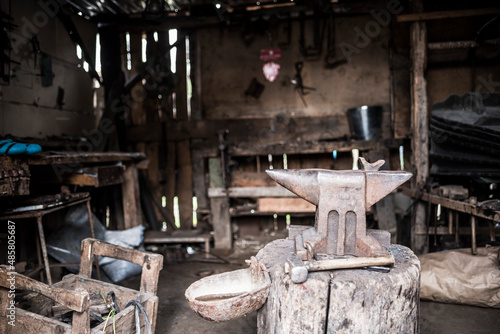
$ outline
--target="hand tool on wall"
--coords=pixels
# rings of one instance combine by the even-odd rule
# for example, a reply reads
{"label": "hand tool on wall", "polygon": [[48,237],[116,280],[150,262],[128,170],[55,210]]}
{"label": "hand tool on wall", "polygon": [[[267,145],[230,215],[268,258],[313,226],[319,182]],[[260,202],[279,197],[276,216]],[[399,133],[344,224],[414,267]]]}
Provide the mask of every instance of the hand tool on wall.
{"label": "hand tool on wall", "polygon": [[32,51],[34,56],[34,69],[36,69],[37,65],[37,58],[41,51],[37,35],[33,34],[30,40],[30,42],[32,47]]}
{"label": "hand tool on wall", "polygon": [[345,56],[336,56],[335,29],[335,24],[333,14],[327,20],[327,52],[325,58],[325,68],[329,69],[333,69],[348,62]]}
{"label": "hand tool on wall", "polygon": [[295,64],[296,74],[294,78],[290,81],[295,87],[295,89],[302,101],[305,107],[307,107],[307,104],[304,97],[307,93],[306,94],[305,90],[310,90],[314,92],[315,88],[309,87],[304,86],[301,74],[301,72],[303,68],[303,62],[301,61],[296,63]]}
{"label": "hand tool on wall", "polygon": [[301,54],[305,57],[310,60],[314,60],[318,58],[322,53],[323,42],[325,29],[326,25],[326,20],[321,28],[321,10],[317,5],[314,10],[313,19],[313,46],[306,46],[305,31],[305,18],[306,14],[303,10],[299,15],[300,19],[300,30],[299,47]]}

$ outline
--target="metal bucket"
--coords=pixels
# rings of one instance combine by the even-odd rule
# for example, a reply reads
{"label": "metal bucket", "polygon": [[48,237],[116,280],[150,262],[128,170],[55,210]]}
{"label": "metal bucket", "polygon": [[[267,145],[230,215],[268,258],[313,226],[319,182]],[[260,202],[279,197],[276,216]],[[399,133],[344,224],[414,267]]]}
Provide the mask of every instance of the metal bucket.
{"label": "metal bucket", "polygon": [[381,138],[382,130],[381,131],[382,120],[382,116],[383,108],[380,106],[360,106],[362,107],[352,108],[347,111],[348,115],[349,125],[351,130],[351,134],[353,138],[361,140],[377,140]]}
{"label": "metal bucket", "polygon": [[185,296],[193,310],[204,319],[217,322],[226,321],[240,317],[259,309],[266,301],[271,283],[269,275],[267,271],[263,265],[253,264],[251,268],[237,270],[220,274],[210,276],[199,280],[190,285],[186,291]]}

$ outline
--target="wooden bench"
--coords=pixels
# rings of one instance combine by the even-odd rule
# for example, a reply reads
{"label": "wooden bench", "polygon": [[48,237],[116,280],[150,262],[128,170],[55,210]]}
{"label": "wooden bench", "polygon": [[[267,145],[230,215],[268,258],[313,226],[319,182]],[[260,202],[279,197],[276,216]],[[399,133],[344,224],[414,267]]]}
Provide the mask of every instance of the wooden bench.
{"label": "wooden bench", "polygon": [[183,230],[178,230],[171,234],[166,233],[168,232],[156,231],[150,231],[152,230],[144,232],[144,244],[174,244],[178,243],[182,244],[193,243],[204,243],[205,257],[208,258],[210,253],[210,243],[213,237],[210,233],[202,234],[194,234],[194,232],[190,230],[182,231]]}

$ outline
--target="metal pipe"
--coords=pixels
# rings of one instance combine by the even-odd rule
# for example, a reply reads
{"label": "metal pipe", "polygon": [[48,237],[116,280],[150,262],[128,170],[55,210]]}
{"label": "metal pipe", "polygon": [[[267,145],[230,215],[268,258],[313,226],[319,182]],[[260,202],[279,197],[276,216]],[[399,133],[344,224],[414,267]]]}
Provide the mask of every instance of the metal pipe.
{"label": "metal pipe", "polygon": [[52,279],[50,271],[50,267],[48,257],[46,246],[45,238],[43,229],[42,220],[42,215],[38,215],[40,216],[37,216],[37,222],[39,234],[41,248],[46,272],[48,285],[52,285]]}

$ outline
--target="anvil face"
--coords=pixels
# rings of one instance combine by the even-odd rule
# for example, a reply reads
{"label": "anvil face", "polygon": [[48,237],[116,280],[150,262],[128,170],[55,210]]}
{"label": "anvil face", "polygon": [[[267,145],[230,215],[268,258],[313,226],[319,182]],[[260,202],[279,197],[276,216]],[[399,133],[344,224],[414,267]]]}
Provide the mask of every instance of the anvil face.
{"label": "anvil face", "polygon": [[357,171],[351,170],[339,171],[319,169],[292,170],[267,170],[267,174],[278,183],[296,194],[317,206],[314,232],[302,233],[303,245],[298,244],[297,247],[301,248],[314,249],[314,253],[324,253],[332,255],[342,255],[346,254],[359,255],[361,244],[366,242],[366,209],[387,195],[399,186],[411,178],[412,174],[404,171]]}

